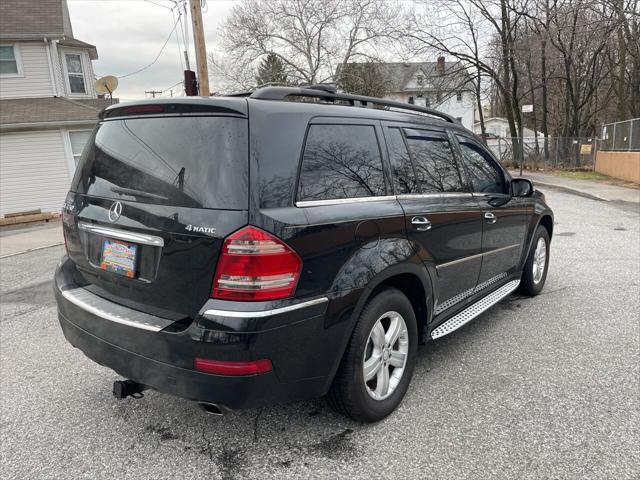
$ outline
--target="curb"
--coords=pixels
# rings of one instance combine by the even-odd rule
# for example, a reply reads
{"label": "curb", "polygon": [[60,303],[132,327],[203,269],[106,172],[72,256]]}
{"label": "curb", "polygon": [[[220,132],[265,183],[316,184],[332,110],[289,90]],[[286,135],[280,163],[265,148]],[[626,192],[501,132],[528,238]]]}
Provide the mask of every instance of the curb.
{"label": "curb", "polygon": [[539,186],[545,187],[562,191],[597,201],[609,202],[610,200],[606,198],[580,190],[562,185],[555,184],[538,181],[534,179],[530,179],[534,182],[534,187]]}
{"label": "curb", "polygon": [[38,247],[19,252],[4,255],[0,256],[0,259],[3,259],[11,257],[28,253],[40,250],[54,247],[64,245],[64,242],[59,242],[61,243],[57,243],[40,247]]}

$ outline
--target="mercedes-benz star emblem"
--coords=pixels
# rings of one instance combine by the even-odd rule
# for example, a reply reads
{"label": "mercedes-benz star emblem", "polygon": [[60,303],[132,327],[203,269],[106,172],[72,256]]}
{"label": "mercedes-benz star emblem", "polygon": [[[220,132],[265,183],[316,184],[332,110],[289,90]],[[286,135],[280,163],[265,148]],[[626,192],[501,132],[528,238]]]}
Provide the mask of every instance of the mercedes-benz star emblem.
{"label": "mercedes-benz star emblem", "polygon": [[109,209],[108,213],[108,217],[111,222],[115,222],[120,218],[122,211],[122,204],[118,201],[117,201],[113,203]]}

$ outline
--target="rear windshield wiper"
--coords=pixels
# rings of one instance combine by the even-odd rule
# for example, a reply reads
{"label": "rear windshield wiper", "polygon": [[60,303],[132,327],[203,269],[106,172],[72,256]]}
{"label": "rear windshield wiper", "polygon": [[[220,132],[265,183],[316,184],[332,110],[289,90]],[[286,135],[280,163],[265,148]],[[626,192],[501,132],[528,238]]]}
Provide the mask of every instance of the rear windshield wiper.
{"label": "rear windshield wiper", "polygon": [[151,193],[145,192],[140,190],[132,189],[121,187],[111,187],[110,190],[115,193],[129,195],[139,197],[143,197],[150,198],[158,200],[168,200],[168,197]]}

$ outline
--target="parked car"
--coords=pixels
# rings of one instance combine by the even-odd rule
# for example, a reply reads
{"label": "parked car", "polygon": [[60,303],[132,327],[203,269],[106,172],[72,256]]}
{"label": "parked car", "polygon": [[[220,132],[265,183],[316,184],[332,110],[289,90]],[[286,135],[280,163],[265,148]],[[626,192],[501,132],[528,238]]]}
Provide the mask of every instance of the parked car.
{"label": "parked car", "polygon": [[104,112],[82,156],[63,210],[63,228],[67,253],[54,275],[60,325],[69,343],[129,380],[114,383],[114,392],[120,399],[150,388],[196,401],[213,413],[323,396],[338,410],[359,421],[378,421],[399,405],[411,381],[419,344],[451,333],[515,290],[534,296],[542,290],[547,274],[554,215],[529,180],[510,177],[493,155],[453,118],[430,109],[314,88],[267,87],[243,96],[168,99],[110,106]]}

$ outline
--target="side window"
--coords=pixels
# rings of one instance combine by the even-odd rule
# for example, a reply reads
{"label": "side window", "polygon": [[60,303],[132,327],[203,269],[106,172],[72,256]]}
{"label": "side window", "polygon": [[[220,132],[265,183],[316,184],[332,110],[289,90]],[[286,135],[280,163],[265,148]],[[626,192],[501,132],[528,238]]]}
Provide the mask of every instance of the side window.
{"label": "side window", "polygon": [[420,191],[416,182],[415,174],[407,148],[404,142],[403,135],[399,128],[388,128],[386,132],[388,141],[387,143],[396,193],[399,194],[408,194],[415,193]]}
{"label": "side window", "polygon": [[463,137],[457,137],[459,142],[464,161],[468,171],[473,191],[479,193],[506,193],[504,178],[502,172],[498,170],[490,156],[480,147],[468,141]]}
{"label": "side window", "polygon": [[463,192],[467,191],[464,184],[462,173],[448,140],[443,133],[419,130],[405,129],[410,153],[414,163],[418,182],[422,193]]}
{"label": "side window", "polygon": [[0,75],[19,75],[20,71],[16,55],[15,49],[13,45],[0,45]]}
{"label": "side window", "polygon": [[385,195],[386,191],[382,161],[374,126],[344,125],[311,125],[308,132],[301,168],[298,195],[298,201],[339,199],[378,196]]}
{"label": "side window", "polygon": [[70,93],[78,93],[85,94],[86,92],[83,68],[82,63],[82,59],[80,54],[65,54],[66,63],[68,79],[69,83]]}

